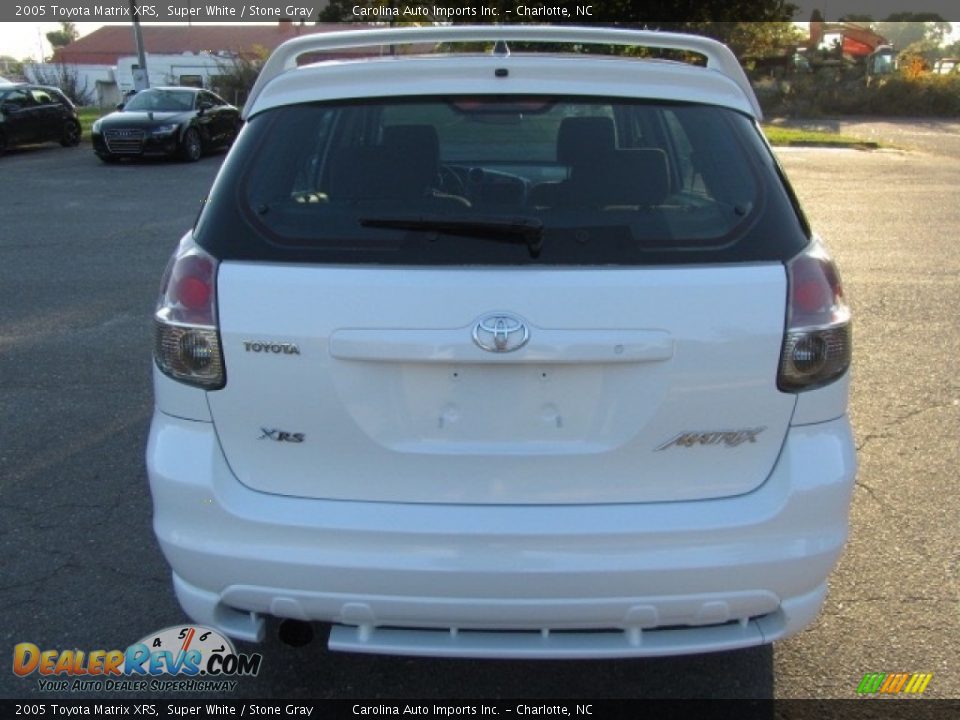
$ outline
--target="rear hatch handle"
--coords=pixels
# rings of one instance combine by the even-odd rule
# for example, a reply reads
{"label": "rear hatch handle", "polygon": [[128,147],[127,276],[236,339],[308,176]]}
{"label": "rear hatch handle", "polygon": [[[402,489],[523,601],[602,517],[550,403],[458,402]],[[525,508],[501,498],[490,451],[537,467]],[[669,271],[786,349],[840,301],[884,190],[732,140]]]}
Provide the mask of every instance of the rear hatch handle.
{"label": "rear hatch handle", "polygon": [[372,329],[348,328],[335,330],[329,338],[329,352],[332,357],[343,360],[390,362],[512,364],[639,363],[671,360],[674,353],[674,341],[670,333],[664,330],[622,329],[596,330],[531,328],[529,342],[516,352],[498,353],[484,350],[472,340],[472,327],[452,329]]}

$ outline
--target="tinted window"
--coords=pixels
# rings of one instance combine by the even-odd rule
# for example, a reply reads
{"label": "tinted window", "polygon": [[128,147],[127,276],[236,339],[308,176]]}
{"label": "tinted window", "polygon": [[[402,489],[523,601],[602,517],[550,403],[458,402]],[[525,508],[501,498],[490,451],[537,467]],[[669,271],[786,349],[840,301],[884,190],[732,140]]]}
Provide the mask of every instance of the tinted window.
{"label": "tinted window", "polygon": [[0,97],[0,102],[14,106],[20,109],[28,107],[34,104],[32,98],[25,92],[21,90],[13,90]]}
{"label": "tinted window", "polygon": [[177,112],[188,111],[192,109],[195,96],[195,92],[183,90],[171,90],[149,89],[140,92],[133,96],[125,106],[125,110],[136,111]]}
{"label": "tinted window", "polygon": [[73,108],[73,104],[67,97],[57,90],[53,89],[50,89],[50,93],[54,101],[55,101],[68,108]]}
{"label": "tinted window", "polygon": [[[758,143],[750,120],[730,110],[695,105],[547,97],[518,98],[509,96],[303,105],[280,108],[251,119],[249,131],[221,175],[198,227],[199,240],[229,256],[290,254],[319,261],[516,264],[624,264],[772,259],[804,245],[802,228],[767,151]],[[248,229],[244,249],[216,236],[217,228],[233,222],[231,203],[262,244],[258,254]],[[528,238],[533,228],[539,237],[535,252]],[[769,238],[769,223],[782,224]],[[228,198],[227,186],[238,192]]]}
{"label": "tinted window", "polygon": [[30,91],[30,93],[37,104],[52,104],[54,101],[50,94],[46,90],[38,89],[34,89]]}

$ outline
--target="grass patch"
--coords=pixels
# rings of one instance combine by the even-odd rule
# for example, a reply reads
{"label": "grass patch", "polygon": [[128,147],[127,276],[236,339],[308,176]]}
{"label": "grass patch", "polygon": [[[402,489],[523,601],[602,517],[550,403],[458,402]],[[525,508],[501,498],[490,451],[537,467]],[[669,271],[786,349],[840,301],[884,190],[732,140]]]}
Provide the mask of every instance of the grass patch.
{"label": "grass patch", "polygon": [[83,141],[89,141],[91,136],[91,128],[94,121],[107,114],[109,111],[103,111],[99,108],[93,107],[82,107],[78,109],[78,116],[81,123]]}
{"label": "grass patch", "polygon": [[827,131],[790,128],[774,125],[764,125],[763,130],[772,146],[805,146],[875,148],[880,146],[875,142],[868,141],[852,136]]}

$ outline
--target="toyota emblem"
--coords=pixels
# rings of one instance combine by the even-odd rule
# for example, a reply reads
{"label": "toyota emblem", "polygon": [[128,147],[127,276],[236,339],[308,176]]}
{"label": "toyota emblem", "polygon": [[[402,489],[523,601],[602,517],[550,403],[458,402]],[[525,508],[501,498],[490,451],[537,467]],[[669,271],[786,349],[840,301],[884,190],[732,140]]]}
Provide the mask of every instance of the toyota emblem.
{"label": "toyota emblem", "polygon": [[482,349],[491,352],[504,353],[516,351],[524,346],[529,339],[529,331],[525,323],[512,315],[496,314],[484,317],[475,326],[473,332],[474,342]]}

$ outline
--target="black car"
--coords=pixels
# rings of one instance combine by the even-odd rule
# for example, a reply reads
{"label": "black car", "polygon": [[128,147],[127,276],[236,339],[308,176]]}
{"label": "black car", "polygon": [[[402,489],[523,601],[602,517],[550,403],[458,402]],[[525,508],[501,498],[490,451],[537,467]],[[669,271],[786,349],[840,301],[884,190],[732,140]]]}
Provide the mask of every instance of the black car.
{"label": "black car", "polygon": [[114,162],[124,157],[159,156],[176,156],[188,162],[198,161],[203,153],[214,148],[228,146],[233,142],[242,124],[239,110],[208,90],[184,87],[157,87],[141,91],[119,106],[117,111],[95,121],[91,133],[94,151],[103,162]]}
{"label": "black car", "polygon": [[7,148],[22,144],[55,141],[66,147],[78,146],[81,138],[81,127],[75,106],[59,89],[44,86],[27,84],[0,85],[0,154],[4,153]]}

